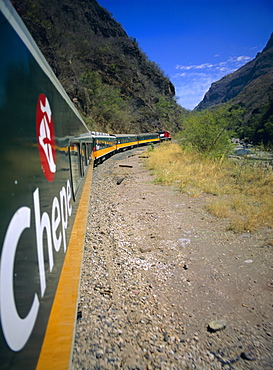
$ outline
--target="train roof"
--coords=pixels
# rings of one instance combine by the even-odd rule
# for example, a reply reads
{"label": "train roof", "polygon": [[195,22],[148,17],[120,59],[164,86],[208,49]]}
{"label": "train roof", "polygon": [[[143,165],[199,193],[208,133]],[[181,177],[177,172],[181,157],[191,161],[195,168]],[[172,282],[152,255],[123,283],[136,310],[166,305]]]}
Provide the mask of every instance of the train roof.
{"label": "train roof", "polygon": [[116,137],[136,137],[139,135],[135,134],[115,134]]}
{"label": "train roof", "polygon": [[96,132],[95,132],[93,131],[91,132],[92,136],[96,138],[97,137],[104,137],[113,138],[117,136],[109,134],[108,133]]}

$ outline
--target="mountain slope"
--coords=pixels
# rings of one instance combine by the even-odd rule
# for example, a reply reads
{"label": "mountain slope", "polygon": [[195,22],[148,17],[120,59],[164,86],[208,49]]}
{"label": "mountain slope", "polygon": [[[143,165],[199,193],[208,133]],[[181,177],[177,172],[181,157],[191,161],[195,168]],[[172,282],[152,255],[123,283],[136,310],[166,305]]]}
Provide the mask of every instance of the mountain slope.
{"label": "mountain slope", "polygon": [[174,101],[175,90],[173,85],[156,64],[148,60],[147,56],[140,50],[136,40],[128,37],[122,26],[113,19],[110,13],[99,5],[96,0],[47,0],[46,6],[44,0],[14,0],[13,4],[40,48],[56,75],[83,116],[91,129],[118,132],[148,131],[165,128],[176,132],[180,127],[179,117],[183,109]]}
{"label": "mountain slope", "polygon": [[[265,103],[268,102],[268,96],[267,92],[268,88],[272,83],[273,71],[273,34],[272,34],[266,46],[261,53],[258,53],[255,59],[247,63],[235,72],[225,76],[217,82],[213,83],[201,102],[197,105],[196,110],[200,110],[219,104],[227,102],[235,98],[238,98],[233,102],[240,103],[238,102],[246,103],[247,101],[244,97],[249,94],[246,89],[250,89],[249,93],[251,95],[255,92],[261,103]],[[268,78],[268,82],[266,82],[266,75]],[[243,93],[241,97],[238,96]]]}
{"label": "mountain slope", "polygon": [[209,90],[202,101],[198,105],[194,110],[200,110],[208,108],[215,109],[220,106],[224,105],[230,110],[239,109],[241,113],[240,119],[236,124],[234,128],[239,137],[250,140],[254,144],[263,144],[267,146],[273,146],[273,33],[266,46],[261,53],[258,53],[255,59],[249,62],[239,69],[231,74],[225,76],[220,80],[212,84]]}

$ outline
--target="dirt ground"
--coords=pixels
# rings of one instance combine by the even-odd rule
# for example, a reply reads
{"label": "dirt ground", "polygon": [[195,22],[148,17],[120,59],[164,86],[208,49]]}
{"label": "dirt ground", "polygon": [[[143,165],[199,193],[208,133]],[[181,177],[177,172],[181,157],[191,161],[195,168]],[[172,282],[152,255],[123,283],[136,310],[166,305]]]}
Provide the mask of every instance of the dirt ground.
{"label": "dirt ground", "polygon": [[[227,229],[227,221],[220,220],[209,214],[204,207],[209,195],[193,198],[179,192],[176,188],[154,184],[154,177],[144,168],[144,148],[137,148],[114,156],[94,169],[85,247],[83,261],[79,308],[72,365],[73,369],[273,369],[272,341],[273,337],[273,266],[272,251],[273,229],[267,229],[254,233],[235,234]],[[215,331],[208,325],[215,320],[222,320],[219,330]]]}

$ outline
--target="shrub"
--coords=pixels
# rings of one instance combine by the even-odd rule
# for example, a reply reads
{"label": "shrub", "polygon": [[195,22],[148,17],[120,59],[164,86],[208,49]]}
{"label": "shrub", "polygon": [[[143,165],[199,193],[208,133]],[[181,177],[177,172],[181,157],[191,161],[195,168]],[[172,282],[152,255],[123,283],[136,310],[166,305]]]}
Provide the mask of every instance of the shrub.
{"label": "shrub", "polygon": [[221,156],[228,153],[232,148],[231,137],[230,139],[231,133],[227,129],[230,123],[227,115],[221,109],[213,112],[207,110],[190,115],[185,122],[185,128],[183,133],[185,145],[190,146],[199,153],[208,154],[215,156]]}

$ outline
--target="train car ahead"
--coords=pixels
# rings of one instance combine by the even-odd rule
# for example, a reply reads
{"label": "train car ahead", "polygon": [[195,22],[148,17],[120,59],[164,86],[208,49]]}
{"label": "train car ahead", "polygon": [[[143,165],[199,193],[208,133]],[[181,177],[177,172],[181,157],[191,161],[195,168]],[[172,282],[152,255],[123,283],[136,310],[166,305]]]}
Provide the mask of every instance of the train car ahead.
{"label": "train car ahead", "polygon": [[141,146],[146,145],[152,143],[159,143],[160,141],[159,135],[156,131],[156,133],[148,133],[138,134],[138,145]]}
{"label": "train car ahead", "polygon": [[82,249],[92,170],[94,140],[87,128],[15,11],[7,0],[0,0],[0,43],[1,53],[0,84],[0,106],[1,128],[0,145],[1,171],[0,194],[0,246],[1,250],[0,269],[0,369],[65,369],[69,367],[76,313]]}
{"label": "train car ahead", "polygon": [[135,134],[116,134],[117,146],[117,150],[120,151],[127,149],[131,149],[138,146],[138,136]]}
{"label": "train car ahead", "polygon": [[95,163],[96,164],[102,163],[105,159],[116,153],[117,148],[116,143],[117,145],[116,136],[105,133],[92,132],[94,136],[94,149],[93,147]]}

